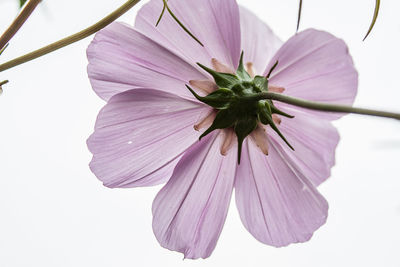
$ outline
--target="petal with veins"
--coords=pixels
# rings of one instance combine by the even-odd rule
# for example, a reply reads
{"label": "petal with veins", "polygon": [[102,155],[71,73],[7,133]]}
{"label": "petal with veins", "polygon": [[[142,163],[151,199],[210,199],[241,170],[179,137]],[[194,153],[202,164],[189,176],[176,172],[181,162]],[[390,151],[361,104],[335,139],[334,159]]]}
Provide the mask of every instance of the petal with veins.
{"label": "petal with veins", "polygon": [[165,14],[157,28],[155,24],[163,7],[162,0],[151,0],[141,8],[136,18],[135,27],[146,35],[167,48],[186,59],[190,63],[194,64],[198,62],[204,65],[210,64],[210,58],[217,58],[224,64],[234,69],[237,67],[240,55],[240,23],[239,8],[235,0],[172,0],[167,1],[171,9],[182,22],[205,46],[201,46],[184,31],[169,14]]}
{"label": "petal with veins", "polygon": [[[285,94],[291,96],[313,101],[319,101],[329,103],[335,103],[343,105],[352,105],[356,96],[358,83],[358,75],[347,47],[344,41],[326,32],[309,29],[295,35],[282,45],[282,47],[276,53],[265,70],[265,75],[278,60],[279,62],[276,68],[272,73],[270,80],[271,84],[281,86],[285,88]],[[345,114],[306,110],[308,114],[331,120],[339,118]],[[275,101],[277,108],[285,108],[290,113],[286,108],[299,110],[301,108],[290,106],[286,104]]]}
{"label": "petal with veins", "polygon": [[94,133],[89,138],[87,142],[89,148],[93,155],[90,167],[94,174],[108,187],[131,187],[155,185],[167,181],[171,174],[175,165],[185,150],[198,140],[198,135],[193,129],[193,120],[205,107],[200,104],[182,99],[172,94],[150,89],[134,89],[117,95],[111,98],[107,104],[100,112],[98,116]]}
{"label": "petal with veins", "polygon": [[185,86],[191,79],[201,80],[208,79],[196,67],[188,63],[167,49],[126,24],[118,23],[113,23],[108,26],[96,34],[94,39],[89,46],[87,50],[87,54],[89,62],[88,69],[88,73],[93,89],[99,96],[105,100],[109,99],[114,95],[121,92],[137,88],[152,88],[169,92],[183,97],[189,99],[194,99],[193,95],[189,92]]}
{"label": "petal with veins", "polygon": [[335,163],[335,150],[340,138],[337,129],[333,126],[331,122],[321,119],[309,116],[299,111],[292,112],[292,115],[296,116],[292,119],[281,116],[282,121],[279,128],[283,134],[294,148],[295,152],[291,151],[286,145],[279,141],[279,137],[272,133],[270,138],[274,138],[281,147],[286,153],[286,154],[294,163],[315,186],[317,186],[327,179],[331,173],[331,169]]}
{"label": "petal with veins", "polygon": [[314,232],[327,220],[328,204],[315,188],[293,164],[290,160],[285,158],[285,153],[280,150],[274,141],[270,142],[269,156],[267,157],[258,150],[253,143],[247,141],[243,146],[242,162],[238,167],[235,182],[235,194],[236,202],[242,222],[250,233],[261,242],[278,247],[285,246],[291,243],[304,242],[309,240]]}
{"label": "petal with veins", "polygon": [[273,32],[270,28],[253,13],[244,7],[240,7],[240,15],[241,37],[241,46],[244,53],[244,62],[252,62],[255,74],[261,74],[274,54],[279,48],[283,43]]}
{"label": "petal with veins", "polygon": [[194,129],[197,131],[200,131],[201,129],[208,128],[213,122],[217,114],[216,110],[206,109],[200,114],[200,120],[194,125]]}
{"label": "petal with veins", "polygon": [[216,132],[205,137],[190,148],[185,154],[177,165],[171,178],[158,194],[153,203],[153,230],[157,239],[163,247],[184,253],[186,258],[194,259],[208,257],[214,249],[224,224],[232,193],[236,166],[236,153],[229,153],[225,156],[220,155],[220,147],[223,140],[219,133]]}

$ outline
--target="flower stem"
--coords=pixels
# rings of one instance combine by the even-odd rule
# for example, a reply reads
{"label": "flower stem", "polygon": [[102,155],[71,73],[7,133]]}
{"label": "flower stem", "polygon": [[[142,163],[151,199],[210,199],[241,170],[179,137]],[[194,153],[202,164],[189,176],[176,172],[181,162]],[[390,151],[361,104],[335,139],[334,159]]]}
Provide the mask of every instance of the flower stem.
{"label": "flower stem", "polygon": [[317,102],[310,101],[296,98],[281,94],[277,93],[267,92],[263,92],[249,97],[253,99],[267,99],[274,100],[286,103],[292,105],[302,107],[308,109],[323,111],[327,112],[350,113],[373,116],[391,118],[395,119],[400,120],[400,113],[396,113],[376,110],[347,106]]}
{"label": "flower stem", "polygon": [[44,47],[12,60],[0,65],[0,72],[14,67],[32,60],[47,54],[81,40],[95,33],[108,25],[125,13],[139,2],[141,0],[129,0],[124,4],[113,12],[107,16],[91,26],[79,32],[74,34],[55,42]]}
{"label": "flower stem", "polygon": [[42,1],[40,0],[29,0],[28,2],[17,17],[9,27],[2,35],[0,38],[0,51],[6,45],[22,26],[32,13],[40,2]]}

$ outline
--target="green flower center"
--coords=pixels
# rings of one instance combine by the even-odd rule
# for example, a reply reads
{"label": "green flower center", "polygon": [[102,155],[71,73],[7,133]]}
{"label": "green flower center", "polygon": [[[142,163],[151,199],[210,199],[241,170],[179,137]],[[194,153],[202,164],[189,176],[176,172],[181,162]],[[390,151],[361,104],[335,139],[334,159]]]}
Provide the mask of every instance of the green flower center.
{"label": "green flower center", "polygon": [[294,117],[278,109],[271,100],[260,100],[258,94],[264,92],[268,92],[268,87],[269,77],[277,63],[272,68],[267,77],[259,76],[252,77],[245,69],[243,63],[243,52],[240,58],[240,62],[235,74],[218,72],[203,65],[198,63],[199,66],[212,75],[218,88],[217,90],[203,97],[196,94],[188,85],[187,87],[194,96],[200,101],[208,105],[217,110],[217,114],[212,124],[200,137],[200,139],[213,131],[217,129],[233,128],[238,140],[238,163],[240,164],[242,145],[243,141],[250,133],[254,131],[259,123],[270,126],[286,143],[292,150],[293,148],[279,130],[271,115],[276,114],[291,118]]}

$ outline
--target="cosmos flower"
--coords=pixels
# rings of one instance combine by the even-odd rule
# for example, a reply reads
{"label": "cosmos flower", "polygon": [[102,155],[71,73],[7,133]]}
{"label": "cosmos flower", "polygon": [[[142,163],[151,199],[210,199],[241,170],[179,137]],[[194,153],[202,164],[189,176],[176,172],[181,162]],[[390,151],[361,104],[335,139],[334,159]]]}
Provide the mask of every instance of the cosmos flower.
{"label": "cosmos flower", "polygon": [[194,35],[202,41],[204,48],[183,31],[172,18],[165,16],[158,27],[154,26],[162,8],[162,1],[151,0],[138,13],[134,27],[115,22],[97,34],[87,51],[89,61],[88,72],[93,89],[107,103],[98,116],[94,132],[88,140],[88,146],[93,155],[90,167],[93,172],[107,187],[118,188],[149,186],[166,183],[153,202],[153,228],[156,238],[163,247],[184,253],[186,258],[206,258],[212,253],[222,230],[233,192],[242,222],[248,231],[259,241],[277,247],[309,240],[314,232],[327,220],[328,203],[315,188],[330,176],[330,171],[335,162],[335,150],[340,137],[330,121],[340,118],[340,114],[312,111],[269,100],[247,101],[249,96],[261,91],[271,91],[309,100],[351,105],[356,95],[358,76],[344,42],[328,33],[311,29],[298,33],[284,43],[265,24],[249,11],[237,5],[236,0],[169,0],[170,7]]}

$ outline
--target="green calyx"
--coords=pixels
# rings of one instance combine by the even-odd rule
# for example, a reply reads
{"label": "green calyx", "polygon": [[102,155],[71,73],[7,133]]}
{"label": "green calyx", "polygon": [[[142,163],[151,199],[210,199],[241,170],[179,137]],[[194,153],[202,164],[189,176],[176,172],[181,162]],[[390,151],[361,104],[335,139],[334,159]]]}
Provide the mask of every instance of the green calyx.
{"label": "green calyx", "polygon": [[233,128],[238,140],[238,163],[240,164],[242,145],[244,140],[257,126],[259,122],[265,125],[270,125],[273,130],[280,136],[291,149],[294,149],[288,142],[279,130],[272,119],[272,115],[276,114],[291,118],[292,116],[283,112],[276,108],[271,100],[265,99],[261,99],[257,96],[261,93],[268,92],[268,80],[269,76],[277,64],[273,66],[270,72],[266,77],[260,76],[251,77],[244,67],[243,62],[243,52],[242,52],[239,65],[235,74],[225,73],[221,73],[200,64],[198,65],[213,76],[218,89],[204,97],[197,95],[188,85],[187,87],[194,96],[200,101],[218,110],[216,117],[211,125],[200,137],[200,139],[213,131],[217,129]]}

